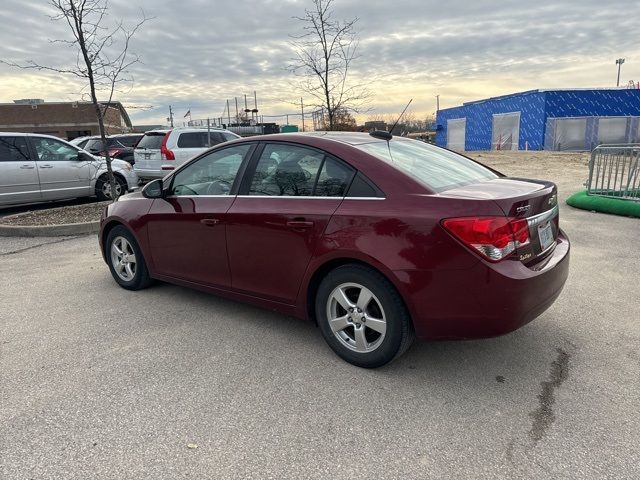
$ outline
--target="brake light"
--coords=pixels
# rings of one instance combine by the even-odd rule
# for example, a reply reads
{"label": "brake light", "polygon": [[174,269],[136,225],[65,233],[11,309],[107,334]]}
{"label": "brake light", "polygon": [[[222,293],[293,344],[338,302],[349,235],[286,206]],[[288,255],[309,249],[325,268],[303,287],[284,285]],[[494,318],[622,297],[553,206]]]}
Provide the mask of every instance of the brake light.
{"label": "brake light", "polygon": [[111,158],[114,158],[121,153],[122,153],[122,149],[114,148],[108,150],[108,153]]}
{"label": "brake light", "polygon": [[175,160],[175,156],[172,150],[168,149],[166,146],[167,141],[169,136],[169,132],[167,133],[166,133],[162,141],[160,151],[161,149],[161,158],[164,160]]}
{"label": "brake light", "polygon": [[505,258],[515,251],[518,247],[528,244],[530,240],[528,224],[526,219],[502,217],[466,217],[445,219],[442,223],[446,230],[486,259],[496,262]]}

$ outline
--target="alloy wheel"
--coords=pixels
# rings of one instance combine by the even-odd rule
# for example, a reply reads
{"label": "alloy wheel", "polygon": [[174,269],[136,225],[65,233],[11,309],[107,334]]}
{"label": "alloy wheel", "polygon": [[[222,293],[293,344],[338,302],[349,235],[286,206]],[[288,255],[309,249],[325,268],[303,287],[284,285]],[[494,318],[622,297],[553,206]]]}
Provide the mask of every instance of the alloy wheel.
{"label": "alloy wheel", "polygon": [[118,236],[113,241],[111,245],[111,259],[112,265],[117,275],[123,280],[129,282],[135,277],[137,264],[135,253],[132,246],[128,240],[122,236]]}
{"label": "alloy wheel", "polygon": [[387,326],[385,313],[381,303],[371,290],[364,286],[357,283],[343,283],[334,289],[328,297],[326,308],[327,319],[332,332],[342,345],[358,353],[368,353],[378,348],[385,338]]}

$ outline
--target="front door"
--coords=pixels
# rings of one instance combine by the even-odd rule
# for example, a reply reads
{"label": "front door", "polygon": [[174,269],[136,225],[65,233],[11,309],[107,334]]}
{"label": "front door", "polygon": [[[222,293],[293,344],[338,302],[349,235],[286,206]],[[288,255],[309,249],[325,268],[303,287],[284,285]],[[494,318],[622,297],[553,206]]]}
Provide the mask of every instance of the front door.
{"label": "front door", "polygon": [[206,154],[173,175],[167,198],[155,200],[147,216],[150,249],[154,267],[159,274],[210,286],[228,288],[231,284],[226,242],[226,214],[236,198],[234,194],[234,184],[238,172],[245,158],[253,147],[252,143],[227,148]]}
{"label": "front door", "polygon": [[293,305],[298,294],[300,283],[317,245],[332,215],[342,201],[347,187],[354,173],[351,168],[317,150],[284,143],[266,144],[260,156],[249,181],[228,212],[227,241],[234,290]]}
{"label": "front door", "polygon": [[30,139],[37,156],[37,167],[43,200],[51,200],[87,196],[92,195],[91,182],[94,169],[89,162],[78,158],[79,150],[68,144],[54,138],[31,136]]}
{"label": "front door", "polygon": [[0,205],[36,202],[41,200],[40,190],[36,162],[30,157],[25,136],[0,136]]}

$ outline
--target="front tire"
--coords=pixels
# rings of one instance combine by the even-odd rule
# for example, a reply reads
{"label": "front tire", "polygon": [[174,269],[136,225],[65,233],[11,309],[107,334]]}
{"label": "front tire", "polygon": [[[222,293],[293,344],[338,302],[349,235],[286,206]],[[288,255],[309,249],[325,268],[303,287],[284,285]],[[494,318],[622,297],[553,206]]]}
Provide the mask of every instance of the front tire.
{"label": "front tire", "polygon": [[123,225],[118,225],[111,230],[107,236],[105,243],[105,249],[107,261],[112,275],[115,281],[122,287],[129,290],[139,290],[148,287],[152,282],[143,256],[140,248],[134,236]]}
{"label": "front tire", "polygon": [[321,282],[316,297],[315,311],[319,326],[328,345],[344,360],[359,367],[375,368],[386,364],[404,353],[412,343],[414,335],[410,317],[402,299],[392,284],[381,273],[362,265],[346,265],[337,268],[329,273]]}
{"label": "front tire", "polygon": [[[107,174],[101,175],[96,182],[95,193],[99,201],[106,201],[112,199],[111,190],[111,186]],[[127,185],[125,180],[118,176],[114,174],[114,178],[116,185],[116,193],[118,197],[127,192]]]}

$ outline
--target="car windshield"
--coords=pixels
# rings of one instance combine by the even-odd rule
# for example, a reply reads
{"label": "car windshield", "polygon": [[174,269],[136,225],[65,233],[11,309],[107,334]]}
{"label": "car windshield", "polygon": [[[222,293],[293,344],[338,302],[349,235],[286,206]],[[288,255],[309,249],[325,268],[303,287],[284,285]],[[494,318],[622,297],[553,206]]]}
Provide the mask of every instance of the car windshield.
{"label": "car windshield", "polygon": [[151,132],[146,134],[135,147],[137,149],[160,149],[163,140],[166,134],[162,132]]}
{"label": "car windshield", "polygon": [[377,142],[354,145],[354,147],[392,164],[397,168],[420,182],[435,192],[439,192],[464,185],[491,179],[498,178],[498,175],[489,169],[465,157],[448,150],[433,146],[417,140],[394,139],[388,142]]}

